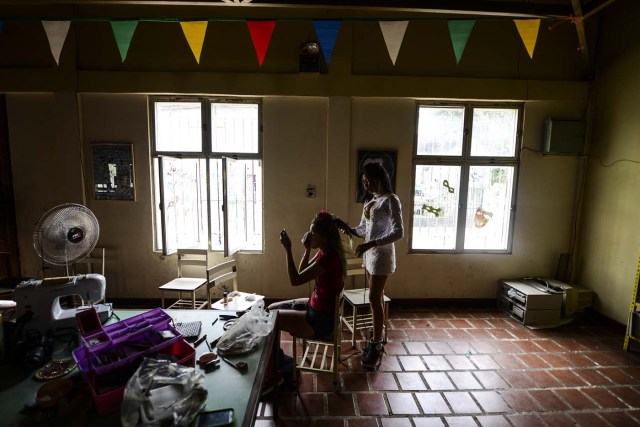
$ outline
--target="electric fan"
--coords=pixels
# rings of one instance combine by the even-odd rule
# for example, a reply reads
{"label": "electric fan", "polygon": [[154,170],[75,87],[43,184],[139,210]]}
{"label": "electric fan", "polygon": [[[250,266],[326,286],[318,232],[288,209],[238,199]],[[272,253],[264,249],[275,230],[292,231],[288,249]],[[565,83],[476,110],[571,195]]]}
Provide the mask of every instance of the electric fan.
{"label": "electric fan", "polygon": [[[112,314],[112,304],[98,304],[105,299],[106,280],[103,275],[90,273],[85,275],[69,276],[69,266],[83,259],[94,249],[99,237],[99,226],[95,215],[83,205],[69,203],[56,206],[41,216],[36,225],[33,236],[34,248],[43,261],[51,264],[67,266],[67,277],[57,277],[48,279],[23,281],[15,289],[13,295],[16,304],[16,319],[22,319],[22,327],[39,330],[43,335],[50,329],[77,327],[76,316],[78,311],[93,308],[102,323]],[[67,301],[71,298],[75,299],[70,308]],[[74,304],[78,296],[80,304]]]}
{"label": "electric fan", "polygon": [[68,203],[54,207],[44,214],[37,222],[33,236],[34,247],[39,256],[45,261],[52,264],[66,266],[68,274],[68,266],[83,259],[94,249],[99,237],[99,224],[93,212],[86,207],[79,204]]}

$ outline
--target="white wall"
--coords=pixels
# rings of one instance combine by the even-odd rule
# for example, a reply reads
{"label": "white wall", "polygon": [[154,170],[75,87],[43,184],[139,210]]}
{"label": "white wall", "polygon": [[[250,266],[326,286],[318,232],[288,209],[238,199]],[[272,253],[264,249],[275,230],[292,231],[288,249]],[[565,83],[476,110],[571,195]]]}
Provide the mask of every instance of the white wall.
{"label": "white wall", "polygon": [[638,117],[640,113],[640,83],[637,77],[640,70],[640,40],[637,36],[637,17],[640,12],[640,3],[636,1],[620,0],[607,9],[602,32],[601,50],[598,60],[599,65],[596,83],[593,133],[582,214],[577,266],[580,281],[597,293],[594,305],[597,310],[609,317],[626,324],[628,318],[633,289],[637,279],[638,258],[640,254],[640,234],[638,230],[640,222],[640,121]]}
{"label": "white wall", "polygon": [[[38,262],[29,239],[35,220],[48,208],[67,201],[82,202],[82,192],[78,181],[82,181],[83,169],[75,161],[62,169],[49,161],[66,157],[79,158],[79,147],[83,147],[87,205],[94,211],[102,227],[99,245],[107,248],[108,297],[159,297],[157,287],[175,276],[175,259],[152,251],[153,233],[147,104],[145,95],[84,94],[80,96],[80,118],[75,120],[82,129],[82,138],[48,116],[69,115],[67,122],[74,123],[75,96],[15,94],[9,97],[12,158],[15,177],[23,275],[37,275]],[[415,100],[406,98],[292,97],[264,97],[263,104],[265,235],[264,254],[238,254],[240,282],[242,289],[275,297],[307,296],[307,286],[291,290],[286,277],[284,253],[278,241],[279,230],[285,226],[294,240],[303,235],[315,213],[324,207],[355,224],[359,221],[362,205],[355,203],[357,149],[398,150],[397,192],[404,207],[404,220],[408,227],[414,126]],[[388,292],[391,298],[490,298],[494,296],[496,279],[531,275],[553,276],[560,253],[569,252],[577,184],[581,162],[574,157],[544,157],[538,153],[524,150],[520,169],[513,255],[449,255],[409,254],[407,237],[397,243],[398,271],[390,278]],[[136,192],[136,202],[92,200],[90,144],[94,142],[130,142],[134,145]],[[584,102],[528,102],[525,109],[524,145],[534,150],[540,150],[543,122],[546,117],[582,118],[585,107]],[[48,138],[63,141],[56,148],[40,149],[40,143]],[[317,187],[317,198],[306,198],[305,189],[309,183]],[[48,190],[71,184],[58,194]],[[293,255],[300,256],[302,246],[295,246]],[[43,168],[50,171],[45,178],[40,172]]]}

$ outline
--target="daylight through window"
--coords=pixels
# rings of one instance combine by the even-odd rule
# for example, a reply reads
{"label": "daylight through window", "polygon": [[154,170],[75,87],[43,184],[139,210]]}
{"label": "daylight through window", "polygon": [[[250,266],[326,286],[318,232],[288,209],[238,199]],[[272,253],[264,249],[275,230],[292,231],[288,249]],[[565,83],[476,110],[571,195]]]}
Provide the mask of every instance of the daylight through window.
{"label": "daylight through window", "polygon": [[262,153],[260,138],[260,103],[253,100],[181,99],[152,98],[151,105],[153,130],[152,139],[152,151],[155,186],[155,246],[166,254],[173,253],[179,248],[206,248],[223,251],[227,256],[240,250],[261,251],[263,247]]}
{"label": "daylight through window", "polygon": [[510,252],[511,248],[520,132],[521,124],[521,105],[478,105],[474,104],[444,105],[418,104],[416,145],[414,155],[411,245],[411,250],[415,252]]}

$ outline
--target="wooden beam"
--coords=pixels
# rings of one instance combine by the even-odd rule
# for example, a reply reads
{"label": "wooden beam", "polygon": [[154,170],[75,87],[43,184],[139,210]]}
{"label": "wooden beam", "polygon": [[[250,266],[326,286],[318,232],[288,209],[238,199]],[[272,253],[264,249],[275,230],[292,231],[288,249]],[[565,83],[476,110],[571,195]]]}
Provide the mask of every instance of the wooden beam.
{"label": "wooden beam", "polygon": [[580,0],[571,0],[572,5],[574,10],[574,22],[576,26],[576,29],[580,46],[579,46],[582,56],[585,61],[588,61],[588,57],[589,59],[587,44],[586,35],[584,23],[584,17],[582,9],[582,5]]}
{"label": "wooden beam", "polygon": [[263,0],[252,0],[252,5],[264,5],[286,7],[338,7],[369,11],[402,12],[414,12],[434,14],[449,14],[456,15],[460,14],[478,16],[493,16],[523,18],[563,18],[571,15],[571,7],[558,4],[546,4],[526,2],[516,2],[505,0],[405,0],[400,2],[396,0]]}
{"label": "wooden beam", "polygon": [[515,2],[511,0],[363,0],[252,0],[251,2],[230,4],[221,0],[4,0],[1,5],[5,7],[9,5],[20,6],[27,4],[31,6],[55,4],[117,6],[127,5],[144,6],[186,6],[219,7],[231,8],[236,7],[249,8],[255,7],[266,8],[331,9],[338,10],[395,13],[415,13],[441,15],[460,15],[515,18],[566,18],[574,13],[569,5],[559,4],[524,2]]}
{"label": "wooden beam", "polygon": [[584,15],[585,20],[597,13],[601,10],[613,3],[616,0],[608,0],[603,3],[596,7],[595,7]]}

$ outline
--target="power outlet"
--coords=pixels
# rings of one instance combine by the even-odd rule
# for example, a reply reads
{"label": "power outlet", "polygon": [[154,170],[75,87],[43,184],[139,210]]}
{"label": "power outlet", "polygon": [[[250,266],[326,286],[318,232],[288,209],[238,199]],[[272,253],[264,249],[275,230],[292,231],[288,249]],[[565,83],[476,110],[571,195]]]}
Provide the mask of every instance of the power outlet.
{"label": "power outlet", "polygon": [[313,185],[309,184],[306,189],[306,197],[309,198],[315,198],[316,196],[316,187]]}

